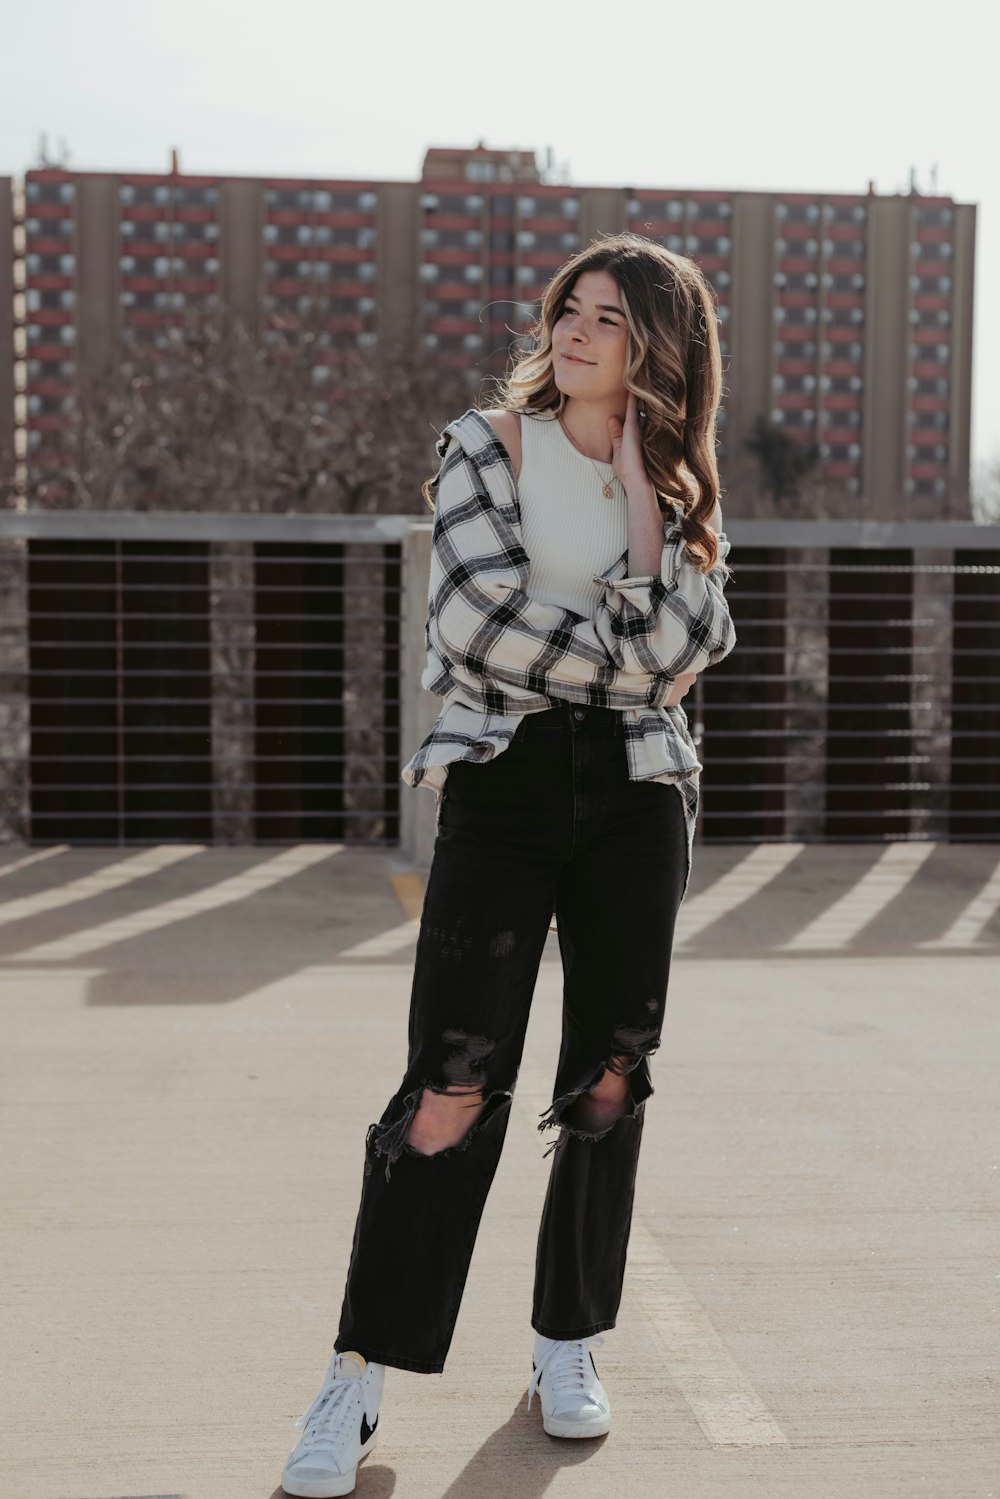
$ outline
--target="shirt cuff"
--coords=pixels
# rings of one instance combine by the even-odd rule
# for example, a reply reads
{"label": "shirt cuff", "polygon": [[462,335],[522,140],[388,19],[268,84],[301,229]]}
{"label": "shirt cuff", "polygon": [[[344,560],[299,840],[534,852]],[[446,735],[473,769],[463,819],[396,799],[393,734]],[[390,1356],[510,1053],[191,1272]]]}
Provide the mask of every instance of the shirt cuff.
{"label": "shirt cuff", "polygon": [[[621,563],[620,557],[601,574],[592,575],[594,581],[607,587],[621,589],[628,587],[648,586],[662,577],[662,573],[619,577],[613,576]],[[679,527],[670,526],[665,532],[664,547],[670,547],[675,551],[675,564],[684,565],[684,551],[680,539]],[[715,566],[711,571],[715,572],[728,556],[731,545],[724,531],[718,534],[718,557]]]}

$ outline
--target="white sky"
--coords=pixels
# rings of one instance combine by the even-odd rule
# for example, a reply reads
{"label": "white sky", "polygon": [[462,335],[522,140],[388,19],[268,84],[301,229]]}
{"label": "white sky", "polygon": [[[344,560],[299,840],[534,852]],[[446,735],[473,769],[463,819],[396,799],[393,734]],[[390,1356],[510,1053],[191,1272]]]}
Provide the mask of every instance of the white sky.
{"label": "white sky", "polygon": [[921,190],[930,192],[936,163],[938,191],[978,205],[973,461],[1000,455],[1000,371],[993,355],[1000,333],[1000,98],[996,12],[967,0],[940,3],[839,0],[819,14],[800,0],[715,0],[707,5],[630,2],[606,7],[433,0],[301,0],[287,4],[257,0],[46,0],[35,6],[7,7],[0,34],[0,175],[18,175],[35,163],[42,132],[54,159],[65,139],[69,166],[78,170],[165,170],[177,145],[183,171],[416,179],[427,145],[486,145],[552,151],[574,184],[837,192],[908,191],[911,166]]}

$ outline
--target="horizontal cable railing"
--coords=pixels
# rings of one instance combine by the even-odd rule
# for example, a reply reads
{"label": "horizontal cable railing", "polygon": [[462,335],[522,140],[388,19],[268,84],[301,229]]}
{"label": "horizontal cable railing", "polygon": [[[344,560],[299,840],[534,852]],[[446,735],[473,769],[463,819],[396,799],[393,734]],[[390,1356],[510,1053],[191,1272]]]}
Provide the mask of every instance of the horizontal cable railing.
{"label": "horizontal cable railing", "polygon": [[[0,839],[92,843],[353,841],[386,845],[398,841],[404,788],[399,770],[416,745],[401,742],[405,711],[421,684],[403,679],[405,553],[413,537],[430,526],[425,516],[286,516],[34,511],[0,513]],[[998,840],[1000,824],[1000,529],[953,523],[731,522],[728,595],[739,639],[732,656],[700,676],[684,705],[704,764],[699,838],[718,841]],[[409,631],[421,630],[427,597],[423,591],[409,612]]]}

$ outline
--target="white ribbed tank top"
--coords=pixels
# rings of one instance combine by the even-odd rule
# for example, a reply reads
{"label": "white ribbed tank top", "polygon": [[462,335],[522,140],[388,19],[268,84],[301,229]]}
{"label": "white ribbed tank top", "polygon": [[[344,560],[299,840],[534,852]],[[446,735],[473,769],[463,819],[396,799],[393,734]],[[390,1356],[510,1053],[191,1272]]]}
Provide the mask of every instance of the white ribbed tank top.
{"label": "white ribbed tank top", "polygon": [[[610,463],[593,462],[574,448],[554,413],[520,414],[521,456],[518,484],[523,542],[530,561],[528,592],[533,599],[569,608],[587,618],[593,618],[605,589],[592,579],[618,559],[628,544],[627,496]],[[612,482],[613,498],[604,498],[601,485],[607,480]]]}

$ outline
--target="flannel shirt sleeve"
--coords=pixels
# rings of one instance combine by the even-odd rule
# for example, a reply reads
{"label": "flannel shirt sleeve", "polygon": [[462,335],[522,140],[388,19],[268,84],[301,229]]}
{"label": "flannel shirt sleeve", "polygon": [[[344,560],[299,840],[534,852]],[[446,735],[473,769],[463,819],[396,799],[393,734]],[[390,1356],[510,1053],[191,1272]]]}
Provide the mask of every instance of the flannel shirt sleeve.
{"label": "flannel shirt sleeve", "polygon": [[699,673],[723,659],[734,647],[737,639],[724,592],[727,571],[722,565],[731,546],[723,531],[719,536],[719,564],[707,573],[700,572],[687,557],[678,521],[665,519],[660,575],[616,577],[617,573],[626,569],[625,556],[594,579],[607,589],[595,620],[598,636],[616,667],[625,672],[667,673],[671,678],[683,673]]}
{"label": "flannel shirt sleeve", "polygon": [[504,515],[494,504],[477,474],[475,458],[454,441],[449,447],[438,475],[432,528],[427,627],[428,640],[457,667],[480,680],[555,696],[562,687],[573,700],[585,701],[588,689],[600,688],[615,707],[657,706],[669,693],[672,682],[642,666],[625,668],[614,665],[594,623],[567,608],[532,600],[525,591],[529,561]]}

